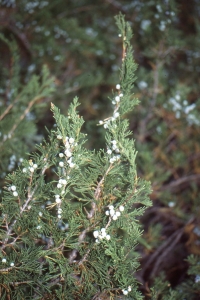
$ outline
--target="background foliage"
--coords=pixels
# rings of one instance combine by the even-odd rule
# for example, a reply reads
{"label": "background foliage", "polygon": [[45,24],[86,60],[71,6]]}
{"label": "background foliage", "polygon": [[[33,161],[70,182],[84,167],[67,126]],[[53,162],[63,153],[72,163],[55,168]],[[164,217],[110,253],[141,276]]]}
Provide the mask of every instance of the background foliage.
{"label": "background foliage", "polygon": [[[175,0],[157,1],[114,1],[110,0],[98,1],[20,1],[0,0],[0,26],[1,30],[0,47],[1,51],[0,98],[0,106],[8,108],[8,118],[1,121],[0,146],[1,186],[7,173],[15,170],[25,157],[24,153],[33,151],[36,143],[40,142],[46,134],[44,127],[51,128],[54,123],[49,107],[53,91],[53,101],[66,116],[70,101],[78,94],[81,102],[80,113],[86,121],[84,129],[89,136],[87,147],[99,149],[103,144],[103,129],[95,125],[97,120],[106,118],[111,110],[111,105],[107,98],[112,92],[118,79],[121,56],[121,44],[115,24],[114,17],[119,11],[123,12],[130,23],[134,34],[132,41],[135,59],[138,64],[137,79],[134,92],[141,102],[135,111],[129,115],[138,153],[137,162],[140,176],[152,182],[153,191],[151,197],[153,205],[141,219],[144,229],[144,235],[137,250],[141,257],[141,270],[136,275],[141,284],[142,294],[148,299],[180,299],[180,294],[187,299],[199,299],[199,271],[198,267],[200,230],[199,220],[200,154],[199,106],[200,38],[200,5],[198,0],[186,1]],[[14,109],[20,121],[17,127],[13,128],[14,122],[10,108]],[[168,282],[159,279],[161,272]],[[49,72],[55,79],[49,79]],[[30,90],[23,88],[30,84]],[[45,89],[50,84],[52,89]],[[9,107],[14,100],[14,107]]]}

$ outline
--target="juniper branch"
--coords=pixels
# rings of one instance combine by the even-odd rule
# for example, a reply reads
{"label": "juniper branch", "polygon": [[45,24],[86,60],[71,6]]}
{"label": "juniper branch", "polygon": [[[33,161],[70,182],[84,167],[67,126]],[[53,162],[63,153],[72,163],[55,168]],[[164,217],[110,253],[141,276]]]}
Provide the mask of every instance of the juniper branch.
{"label": "juniper branch", "polygon": [[[14,219],[10,226],[8,228],[6,234],[7,237],[4,240],[2,244],[4,244],[1,247],[2,251],[7,245],[7,243],[15,225],[18,220],[17,218],[15,219]],[[38,187],[38,184],[37,183],[32,191],[32,192],[28,197],[28,198],[24,204],[20,212],[20,217],[28,205],[31,200],[32,200],[35,193]],[[48,167],[48,165],[45,165],[43,169],[42,168],[41,176],[44,175],[45,172]]]}
{"label": "juniper branch", "polygon": [[[98,183],[94,193],[94,197],[96,201],[94,201],[91,204],[92,207],[89,213],[88,214],[88,219],[90,219],[94,216],[96,209],[96,202],[97,200],[98,201],[101,194],[103,182],[104,182],[105,178],[109,172],[112,168],[112,163],[108,168],[104,175]],[[92,229],[91,228],[94,226],[89,226],[88,228],[84,229],[81,233],[78,238],[78,245],[80,245],[84,240],[88,231]],[[76,258],[78,251],[77,249],[73,249],[73,250],[69,257],[69,263],[72,263],[75,258]]]}

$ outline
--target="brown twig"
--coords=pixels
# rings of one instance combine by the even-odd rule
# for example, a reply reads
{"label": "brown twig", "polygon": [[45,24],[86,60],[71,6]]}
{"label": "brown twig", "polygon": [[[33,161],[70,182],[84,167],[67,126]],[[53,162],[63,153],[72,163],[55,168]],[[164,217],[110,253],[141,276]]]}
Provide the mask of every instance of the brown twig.
{"label": "brown twig", "polygon": [[85,262],[91,250],[89,248],[83,257],[79,262],[78,265],[81,266],[79,265],[83,264],[84,260]]}
{"label": "brown twig", "polygon": [[36,101],[42,98],[43,97],[39,95],[39,96],[36,97],[31,100],[33,101],[30,101],[27,107],[16,122],[15,123],[7,135],[7,136],[0,144],[0,148],[3,145],[6,140],[11,138],[14,133],[14,132],[19,125],[20,123],[25,117],[30,110],[32,106],[33,106]]}
{"label": "brown twig", "polygon": [[15,286],[17,286],[23,284],[28,284],[32,282],[33,281],[23,281],[21,282],[11,282],[8,284]]}
{"label": "brown twig", "polygon": [[6,28],[14,34],[24,47],[30,56],[32,54],[31,46],[25,34],[20,31],[17,27],[14,21],[8,18],[10,17],[6,16],[0,20],[0,25]]}
{"label": "brown twig", "polygon": [[155,262],[151,271],[151,278],[152,278],[156,275],[159,270],[161,265],[164,260],[165,256],[166,258],[171,251],[172,253],[172,251],[175,246],[179,241],[184,233],[184,228],[182,228],[173,233],[170,238],[160,247],[162,249],[159,251],[159,255],[154,256],[154,258]]}
{"label": "brown twig", "polygon": [[180,185],[185,184],[190,184],[192,182],[196,182],[200,183],[200,175],[197,174],[193,175],[195,174],[187,176],[186,176],[178,179],[166,185],[163,185],[161,188],[161,190],[173,190],[177,189]]}
{"label": "brown twig", "polygon": [[[156,273],[161,263],[160,256],[163,259],[164,256],[171,251],[178,242],[183,234],[184,232],[184,228],[180,228],[180,229],[176,231],[168,238],[166,242],[165,242],[158,248],[156,250],[150,257],[144,266],[141,273],[140,274],[141,277],[145,277],[144,276],[147,270],[151,268],[152,264],[153,266],[153,267],[150,274],[151,274],[150,277]],[[156,262],[159,261],[159,264]],[[155,262],[155,266],[154,264]]]}
{"label": "brown twig", "polygon": [[10,104],[5,110],[2,114],[1,116],[0,114],[0,121],[7,115],[17,101],[19,99],[17,98],[13,101],[14,102]]}
{"label": "brown twig", "polygon": [[163,262],[164,262],[166,257],[169,257],[169,254],[173,252],[173,250],[179,242],[183,235],[185,234],[187,226],[193,222],[194,222],[194,219],[190,219],[185,226],[183,226],[174,232],[162,245],[158,247],[152,255],[151,254],[143,267],[141,272],[139,272],[139,276],[144,279],[147,271],[150,273],[147,277],[151,278],[155,277],[159,272]]}
{"label": "brown twig", "polygon": [[[92,207],[89,213],[87,213],[87,218],[90,219],[94,216],[96,209],[96,202],[98,201],[102,191],[102,186],[105,179],[105,178],[109,172],[112,168],[112,163],[107,170],[104,175],[98,183],[94,193],[94,199],[96,200],[91,203],[91,207]],[[88,231],[91,229],[91,226],[87,227],[89,228],[84,229],[81,233],[78,238],[78,245],[80,245],[84,240]],[[72,263],[76,257],[78,252],[78,250],[77,249],[73,249],[69,257],[69,263]]]}

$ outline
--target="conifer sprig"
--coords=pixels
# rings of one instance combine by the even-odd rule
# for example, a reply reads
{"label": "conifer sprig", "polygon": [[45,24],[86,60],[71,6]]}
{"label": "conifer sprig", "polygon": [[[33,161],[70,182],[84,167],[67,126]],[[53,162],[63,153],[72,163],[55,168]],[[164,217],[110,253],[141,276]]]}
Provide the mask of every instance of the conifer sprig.
{"label": "conifer sprig", "polygon": [[[34,299],[46,299],[53,295],[54,299],[101,299],[106,296],[112,299],[120,295],[129,295],[137,300],[142,299],[140,294],[137,290],[137,284],[133,274],[138,266],[138,258],[131,256],[141,234],[138,218],[151,203],[148,197],[150,190],[149,183],[138,178],[135,164],[136,152],[133,141],[128,137],[130,133],[128,121],[122,117],[138,103],[132,94],[135,66],[130,40],[131,36],[130,25],[124,21],[124,17],[120,14],[116,19],[123,38],[123,58],[120,82],[116,86],[116,92],[112,101],[114,105],[112,116],[99,123],[105,127],[106,150],[94,151],[85,148],[86,135],[81,132],[81,128],[84,122],[77,112],[78,102],[76,97],[70,106],[67,116],[61,115],[59,110],[53,103],[51,107],[56,122],[55,127],[49,133],[49,141],[37,146],[37,152],[32,155],[30,160],[23,161],[22,165],[19,169],[8,176],[2,204],[1,232],[2,236],[1,247],[1,270],[6,270],[6,274],[2,271],[5,289],[4,294],[12,295],[13,299],[22,296],[28,296]],[[136,209],[136,204],[141,206]]]}

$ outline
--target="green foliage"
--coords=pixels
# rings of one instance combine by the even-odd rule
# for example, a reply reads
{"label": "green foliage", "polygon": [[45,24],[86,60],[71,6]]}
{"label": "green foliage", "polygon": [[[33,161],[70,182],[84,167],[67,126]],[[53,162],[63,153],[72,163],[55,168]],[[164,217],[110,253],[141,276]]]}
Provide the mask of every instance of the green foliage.
{"label": "green foliage", "polygon": [[188,278],[180,285],[175,289],[170,288],[170,283],[166,281],[164,274],[162,274],[155,280],[154,284],[154,288],[151,289],[151,299],[154,300],[159,300],[157,299],[164,300],[176,300],[181,299],[183,298],[187,300],[192,299],[198,299],[200,291],[200,281],[199,272],[200,274],[199,258],[193,255],[189,256],[188,261],[190,263],[190,267],[188,271],[188,275],[192,275],[196,277],[191,277],[189,280]]}
{"label": "green foliage", "polygon": [[[74,190],[73,208],[79,207],[78,195],[87,211],[90,205],[84,188],[88,187],[87,178],[91,183],[94,177],[98,178],[103,171],[104,155],[112,149],[111,140],[121,141],[120,149],[124,148],[124,157],[132,162],[132,170],[123,160],[123,166],[117,163],[107,176],[109,180],[104,183],[104,190],[117,199],[126,196],[123,189],[137,174],[145,180],[152,182],[153,192],[151,196],[154,205],[144,213],[144,207],[139,204],[134,204],[132,213],[143,225],[144,235],[138,238],[139,245],[130,251],[130,257],[141,256],[141,266],[135,277],[141,282],[140,289],[147,299],[151,298],[150,291],[155,277],[160,278],[160,272],[164,273],[164,289],[162,279],[154,292],[163,291],[155,297],[168,299],[199,299],[198,289],[195,285],[198,280],[198,269],[195,274],[190,272],[190,266],[194,267],[189,255],[195,255],[196,266],[199,260],[199,174],[200,170],[199,157],[199,77],[200,5],[198,0],[186,1],[141,1],[135,0],[111,1],[72,0],[30,1],[0,0],[0,29],[1,33],[0,46],[1,57],[0,64],[0,115],[14,103],[8,114],[0,122],[0,144],[10,127],[25,111],[32,98],[26,86],[31,82],[30,87],[38,86],[33,96],[40,95],[41,75],[42,65],[48,66],[49,74],[48,79],[55,85],[53,99],[51,93],[35,102],[26,116],[18,125],[12,138],[5,141],[0,150],[0,185],[5,187],[5,178],[8,173],[16,170],[19,166],[23,170],[22,162],[30,152],[36,151],[32,159],[40,162],[40,156],[51,146],[47,135],[51,136],[50,128],[56,125],[49,108],[51,100],[66,116],[72,99],[78,94],[80,101],[79,110],[85,121],[82,125],[78,140],[85,160],[79,160],[79,165],[85,174],[82,182],[83,190],[73,185]],[[39,190],[45,198],[46,192],[55,187],[59,174],[57,169],[55,157],[51,156],[52,164],[45,173],[46,191]],[[125,22],[121,16],[115,20],[122,31],[117,32],[112,18],[120,11],[124,12],[129,23],[125,33],[123,29]],[[111,132],[114,136],[110,136],[109,130],[115,117],[121,120],[117,124],[119,131]],[[132,60],[132,45],[134,50],[134,57],[139,67],[136,72],[136,63],[126,68],[128,60]],[[92,149],[90,163],[85,171],[88,149]],[[57,287],[55,294],[62,298],[62,287]],[[126,51],[126,62],[119,68],[121,55],[124,59]],[[115,84],[120,81],[121,88],[116,93]],[[129,151],[132,136],[137,141],[131,145],[133,151]],[[137,97],[141,101],[136,110],[130,111],[138,102]],[[60,134],[65,131],[68,125],[59,128]],[[30,220],[24,220],[25,224],[31,229]],[[62,123],[72,125],[63,117]],[[47,141],[37,147],[44,137]],[[17,212],[18,208],[15,200],[13,207]],[[31,79],[36,76],[37,85]],[[7,208],[8,213],[12,213],[13,209]],[[123,94],[118,105],[119,94]],[[27,159],[26,168],[31,167]],[[21,91],[25,93],[22,102]],[[142,179],[137,181],[142,187]],[[134,84],[135,73],[138,79]],[[133,86],[135,95],[131,95]],[[126,120],[127,116],[130,120],[130,125]],[[143,193],[137,197],[143,199]],[[48,232],[48,225],[44,229]],[[117,183],[118,190],[114,189]],[[98,296],[104,298],[105,294]],[[136,156],[135,146],[138,152]],[[47,197],[46,202],[51,200]]]}
{"label": "green foliage", "polygon": [[[106,150],[95,151],[87,149],[85,145],[86,134],[80,132],[84,122],[77,112],[78,102],[76,97],[69,107],[67,116],[61,115],[59,110],[53,103],[51,107],[55,121],[55,126],[49,133],[48,141],[39,144],[29,160],[24,159],[18,169],[7,176],[5,189],[1,204],[2,215],[0,220],[1,224],[1,290],[2,300],[8,297],[15,299],[24,298],[29,299],[96,299],[105,296],[113,299],[121,294],[128,295],[134,299],[143,299],[137,288],[137,282],[133,276],[139,265],[137,256],[131,255],[142,233],[137,218],[143,214],[146,207],[151,205],[149,198],[150,184],[137,176],[135,161],[136,153],[133,141],[128,137],[130,134],[128,121],[122,117],[138,103],[131,93],[133,85],[135,65],[130,44],[131,32],[129,24],[125,22],[123,15],[118,15],[117,23],[123,35],[123,62],[120,83],[116,85],[113,115],[100,123],[106,130]],[[45,97],[52,92],[52,81],[45,67],[40,84],[37,77],[33,77],[21,94],[21,101]]]}

